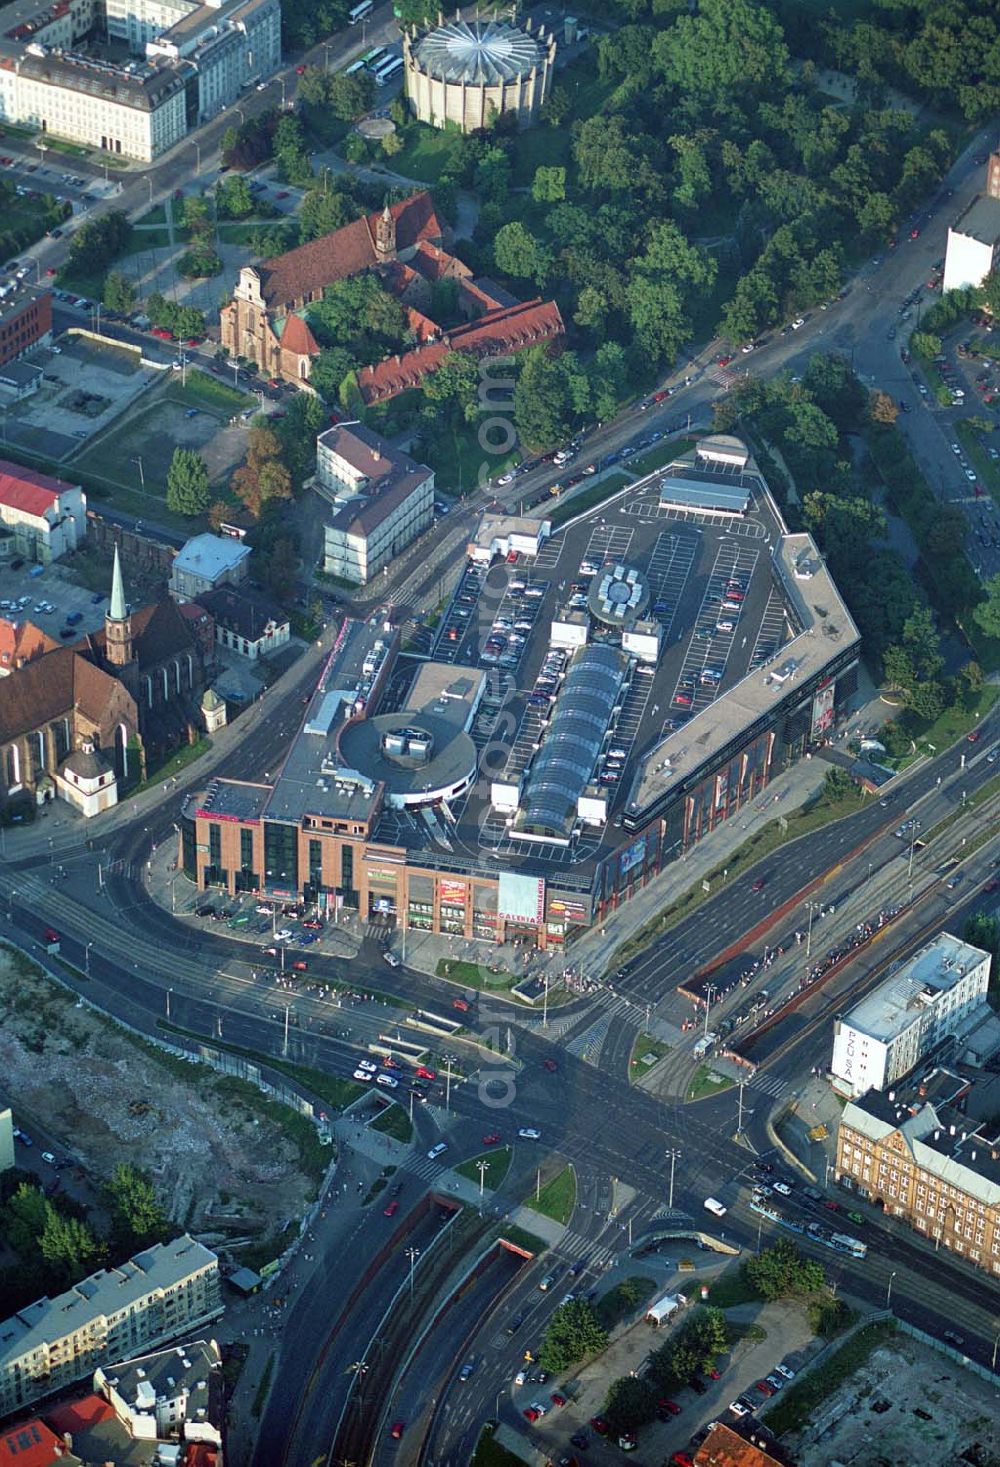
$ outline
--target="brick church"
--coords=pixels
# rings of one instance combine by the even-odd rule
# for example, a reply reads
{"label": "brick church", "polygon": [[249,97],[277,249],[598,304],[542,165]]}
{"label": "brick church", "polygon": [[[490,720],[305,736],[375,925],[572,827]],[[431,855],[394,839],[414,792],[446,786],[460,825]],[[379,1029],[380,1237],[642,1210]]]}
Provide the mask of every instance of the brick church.
{"label": "brick church", "polygon": [[22,662],[3,679],[0,700],[0,806],[28,796],[39,803],[59,795],[90,815],[114,803],[121,790],[145,775],[147,763],[157,763],[173,749],[196,738],[200,732],[199,701],[206,685],[205,666],[196,631],[178,606],[169,599],[133,611],[126,603],[119,556],[116,548],[110,601],[103,629],[69,646],[57,646]]}
{"label": "brick church", "polygon": [[[556,302],[537,299],[521,303],[490,279],[475,279],[470,268],[442,248],[443,230],[429,193],[423,191],[283,254],[242,269],[232,300],[220,311],[221,342],[231,355],[253,361],[264,374],[308,386],[311,363],[321,350],[308,324],[308,306],[321,300],[327,285],[372,270],[406,308],[412,348],[358,372],[360,395],[366,405],[388,399],[420,382],[452,351],[468,351],[480,358],[504,354],[563,335],[564,327]],[[433,282],[446,278],[455,279],[463,323],[446,331],[428,316]]]}

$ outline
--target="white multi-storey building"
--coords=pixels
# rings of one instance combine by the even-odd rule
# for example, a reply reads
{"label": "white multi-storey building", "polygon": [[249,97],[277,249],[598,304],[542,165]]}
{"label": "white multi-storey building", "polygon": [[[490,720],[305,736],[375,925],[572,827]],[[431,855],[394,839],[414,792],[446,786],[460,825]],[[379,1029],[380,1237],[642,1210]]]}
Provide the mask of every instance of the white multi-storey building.
{"label": "white multi-storey building", "polygon": [[[253,83],[273,72],[280,60],[280,0],[65,0],[17,0],[3,11],[6,28],[0,31],[0,119],[140,161],[152,161],[180,141],[191,128],[214,116]],[[111,38],[124,42],[137,59],[115,63],[87,50],[88,36],[100,24]]]}
{"label": "white multi-storey building", "polygon": [[871,1089],[882,1090],[905,1076],[943,1040],[959,1032],[984,1004],[989,982],[991,955],[944,932],[918,952],[846,1014],[835,1019],[831,1074],[834,1090],[855,1098]]}
{"label": "white multi-storey building", "polygon": [[54,1299],[43,1298],[0,1323],[0,1415],[6,1416],[93,1373],[99,1366],[166,1343],[217,1319],[223,1312],[217,1256],[187,1234],[168,1243],[152,1246],[118,1267],[99,1270]]}

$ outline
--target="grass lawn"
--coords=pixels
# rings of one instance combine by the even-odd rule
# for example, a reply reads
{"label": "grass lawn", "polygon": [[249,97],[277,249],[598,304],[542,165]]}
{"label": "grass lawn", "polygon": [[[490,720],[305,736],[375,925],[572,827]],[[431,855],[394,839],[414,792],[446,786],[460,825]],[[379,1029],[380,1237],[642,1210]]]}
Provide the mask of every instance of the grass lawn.
{"label": "grass lawn", "polygon": [[520,460],[519,452],[516,447],[501,455],[484,450],[478,441],[477,428],[473,425],[466,425],[461,433],[442,432],[434,437],[423,456],[428,465],[435,470],[437,488],[450,496],[464,495],[474,491],[478,487],[481,477],[494,479]]}
{"label": "grass lawn", "polygon": [[542,1188],[537,1198],[532,1195],[525,1199],[525,1206],[563,1225],[567,1224],[575,1206],[577,1186],[575,1172],[572,1165],[568,1165]]}
{"label": "grass lawn", "polygon": [[397,1104],[391,1103],[370,1123],[369,1128],[374,1131],[383,1133],[406,1144],[411,1141],[413,1136],[413,1126],[406,1112]]}
{"label": "grass lawn", "polygon": [[[991,460],[983,443],[983,435],[967,421],[959,421],[954,424],[957,439],[965,449],[973,468],[977,473],[990,494],[996,500],[1000,500],[1000,461]],[[969,548],[970,554],[975,555],[975,546],[970,544]]]}
{"label": "grass lawn", "polygon": [[624,471],[616,471],[588,487],[572,492],[569,496],[560,498],[552,511],[548,516],[554,529],[602,503],[621,491],[634,481],[634,475]]}
{"label": "grass lawn", "polygon": [[460,960],[440,959],[436,969],[436,975],[467,986],[481,990],[491,989],[506,989],[519,980],[518,975],[503,971],[495,972],[483,965]]}
{"label": "grass lawn", "polygon": [[742,1264],[734,1263],[709,1285],[709,1298],[707,1302],[710,1306],[725,1309],[756,1300],[760,1297],[745,1276]]}
{"label": "grass lawn", "polygon": [[536,169],[541,166],[567,166],[570,162],[571,138],[567,129],[555,129],[549,126],[539,126],[523,132],[518,136],[511,179],[513,187],[531,187]]}
{"label": "grass lawn", "polygon": [[717,1075],[709,1064],[701,1064],[696,1072],[689,1089],[687,1099],[691,1101],[713,1095],[734,1085],[735,1081]]}
{"label": "grass lawn", "polygon": [[654,1279],[640,1275],[628,1277],[617,1284],[605,1294],[601,1296],[594,1306],[597,1317],[606,1330],[610,1330],[649,1299],[654,1289]]}
{"label": "grass lawn", "polygon": [[128,790],[128,795],[134,795],[163,783],[166,780],[177,775],[188,766],[212,747],[210,738],[202,737],[193,744],[187,745],[169,758],[165,763],[150,773],[146,780]]}
{"label": "grass lawn", "polygon": [[457,1174],[477,1184],[480,1179],[478,1162],[487,1162],[488,1168],[483,1175],[483,1187],[488,1190],[495,1190],[502,1184],[510,1165],[512,1153],[510,1146],[491,1148],[457,1165],[453,1169]]}
{"label": "grass lawn", "polygon": [[896,1322],[889,1320],[867,1325],[859,1330],[830,1356],[825,1359],[821,1369],[812,1372],[788,1386],[782,1393],[776,1404],[766,1412],[766,1425],[779,1436],[800,1427],[812,1416],[816,1409],[868,1360],[873,1351],[894,1337]]}
{"label": "grass lawn", "polygon": [[634,1042],[629,1064],[629,1079],[633,1082],[640,1079],[650,1071],[660,1058],[670,1052],[671,1046],[647,1034],[640,1033]]}
{"label": "grass lawn", "polygon": [[446,172],[453,161],[461,144],[461,135],[447,131],[443,131],[415,121],[404,130],[404,148],[386,162],[394,172],[411,177],[432,185]]}
{"label": "grass lawn", "polygon": [[686,438],[672,441],[662,441],[642,457],[627,462],[628,469],[638,477],[643,477],[664,466],[693,447],[695,440]]}
{"label": "grass lawn", "polygon": [[204,410],[215,411],[227,417],[254,404],[257,400],[254,395],[237,390],[204,371],[193,369],[186,373],[186,382],[182,384],[179,374],[171,374],[165,397],[186,407],[197,407]]}

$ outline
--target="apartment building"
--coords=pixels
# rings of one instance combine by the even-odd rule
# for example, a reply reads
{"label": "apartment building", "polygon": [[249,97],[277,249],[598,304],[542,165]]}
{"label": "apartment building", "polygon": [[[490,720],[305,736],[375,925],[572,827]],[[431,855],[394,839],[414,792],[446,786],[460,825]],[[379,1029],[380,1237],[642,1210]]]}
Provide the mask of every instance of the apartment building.
{"label": "apartment building", "polygon": [[992,955],[943,932],[916,953],[845,1015],[835,1018],[831,1075],[833,1087],[840,1095],[859,1096],[871,1089],[881,1090],[901,1079],[950,1036],[959,1037],[964,1027],[978,1018],[985,1004]]}
{"label": "apartment building", "polygon": [[925,1098],[923,1085],[909,1104],[897,1092],[872,1090],[845,1106],[839,1127],[835,1176],[841,1185],[884,1208],[886,1215],[902,1218],[916,1230],[995,1276],[1000,1276],[1000,1136],[972,1123],[958,1106]]}
{"label": "apartment building", "polygon": [[[180,141],[191,128],[216,115],[250,85],[271,74],[280,62],[280,0],[229,0],[203,4],[193,0],[17,0],[3,11],[7,29],[0,30],[0,118],[131,159],[150,162]],[[93,44],[94,36],[105,31],[110,39],[125,43],[135,60],[112,60]]]}
{"label": "apartment building", "polygon": [[223,1312],[217,1256],[186,1234],[170,1242],[149,1248],[118,1267],[99,1270],[54,1299],[43,1298],[0,1324],[0,1414],[8,1415],[93,1373],[99,1366],[165,1344],[220,1317]]}
{"label": "apartment building", "polygon": [[360,425],[339,425],[319,435],[317,442],[317,484],[337,508],[324,530],[324,571],[361,586],[433,524],[435,478],[432,470]]}

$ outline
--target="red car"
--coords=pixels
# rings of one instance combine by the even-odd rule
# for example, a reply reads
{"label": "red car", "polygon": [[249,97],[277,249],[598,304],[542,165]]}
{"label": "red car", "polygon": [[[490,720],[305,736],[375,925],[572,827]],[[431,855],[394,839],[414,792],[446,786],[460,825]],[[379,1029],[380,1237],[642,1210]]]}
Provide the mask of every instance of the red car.
{"label": "red car", "polygon": [[567,1398],[559,1392],[552,1393],[550,1398],[553,1404],[558,1407],[564,1407],[567,1403]]}
{"label": "red car", "polygon": [[399,1206],[398,1200],[394,1200],[389,1202],[384,1211],[384,1215],[387,1217],[393,1217],[398,1210]]}
{"label": "red car", "polygon": [[437,1078],[437,1072],[422,1065],[417,1067],[415,1073],[417,1077],[424,1080],[433,1081]]}
{"label": "red car", "polygon": [[391,1428],[391,1438],[395,1440],[400,1440],[405,1429],[405,1422],[401,1421],[396,1421]]}
{"label": "red car", "polygon": [[293,962],[292,967],[294,971],[303,972],[307,971],[307,965],[306,961],[301,959]]}
{"label": "red car", "polygon": [[484,1135],[482,1139],[484,1145],[494,1145],[499,1144],[501,1140],[501,1136],[499,1132],[492,1132]]}
{"label": "red car", "polygon": [[596,1415],[590,1419],[590,1426],[596,1433],[603,1436],[609,1433],[610,1427],[607,1419],[600,1415]]}

